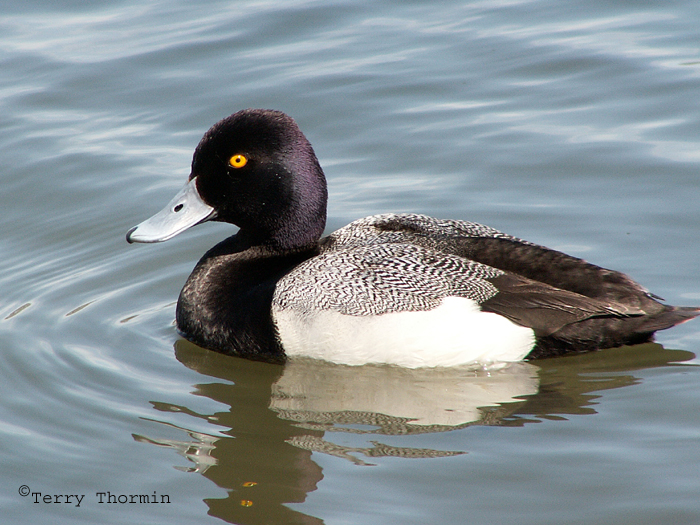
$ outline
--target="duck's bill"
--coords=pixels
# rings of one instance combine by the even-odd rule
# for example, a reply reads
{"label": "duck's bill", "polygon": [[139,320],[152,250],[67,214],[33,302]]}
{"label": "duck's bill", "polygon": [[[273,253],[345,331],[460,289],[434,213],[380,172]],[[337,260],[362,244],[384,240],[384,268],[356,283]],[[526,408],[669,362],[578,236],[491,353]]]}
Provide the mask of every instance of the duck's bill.
{"label": "duck's bill", "polygon": [[165,241],[175,236],[194,225],[213,219],[216,214],[215,210],[201,199],[195,184],[196,179],[192,178],[185,186],[168,204],[165,208],[153,216],[128,231],[125,239],[130,243],[152,243]]}

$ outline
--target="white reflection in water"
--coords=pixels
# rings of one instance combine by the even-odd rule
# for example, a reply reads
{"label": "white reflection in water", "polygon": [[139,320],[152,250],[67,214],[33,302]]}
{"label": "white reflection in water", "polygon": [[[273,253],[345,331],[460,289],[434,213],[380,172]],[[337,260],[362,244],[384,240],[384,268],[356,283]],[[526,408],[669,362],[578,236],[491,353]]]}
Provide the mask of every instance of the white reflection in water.
{"label": "white reflection in water", "polygon": [[409,369],[387,366],[350,367],[311,360],[297,360],[288,362],[280,379],[273,385],[270,407],[285,418],[314,420],[314,415],[345,412],[380,414],[408,421],[411,425],[430,426],[455,426],[477,421],[482,417],[479,408],[517,401],[520,396],[535,394],[538,388],[537,366],[526,362],[510,363],[498,369],[485,370],[465,367],[445,368]]}

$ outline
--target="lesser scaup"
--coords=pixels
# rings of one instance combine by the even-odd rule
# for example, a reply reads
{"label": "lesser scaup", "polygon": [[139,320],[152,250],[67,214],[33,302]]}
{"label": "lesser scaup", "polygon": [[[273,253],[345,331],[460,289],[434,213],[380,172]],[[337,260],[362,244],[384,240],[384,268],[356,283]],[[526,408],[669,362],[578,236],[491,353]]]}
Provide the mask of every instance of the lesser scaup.
{"label": "lesser scaup", "polygon": [[177,327],[188,340],[212,350],[257,359],[283,361],[286,356],[303,355],[345,364],[386,363],[415,367],[515,361],[649,341],[655,333],[700,315],[699,308],[667,306],[625,275],[525,241],[475,223],[408,214],[385,214],[360,219],[322,239],[326,218],[327,188],[324,174],[311,145],[292,118],[278,111],[253,109],[237,112],[209,129],[195,150],[188,183],[162,211],[127,232],[128,242],[157,242],[166,240],[194,225],[210,220],[234,223],[240,230],[208,251],[197,264],[179,296],[176,313]]}

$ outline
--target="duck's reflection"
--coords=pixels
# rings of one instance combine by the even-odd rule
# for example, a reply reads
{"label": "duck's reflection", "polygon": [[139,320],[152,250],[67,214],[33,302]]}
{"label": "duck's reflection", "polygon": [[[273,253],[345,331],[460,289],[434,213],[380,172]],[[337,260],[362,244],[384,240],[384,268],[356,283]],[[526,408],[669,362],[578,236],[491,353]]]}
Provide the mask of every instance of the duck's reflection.
{"label": "duck's reflection", "polygon": [[[415,369],[381,366],[350,367],[311,360],[298,360],[287,364],[281,376],[272,386],[269,407],[284,419],[295,422],[298,427],[329,432],[336,431],[396,435],[447,431],[480,421],[484,415],[481,407],[490,407],[515,402],[520,396],[536,394],[538,385],[538,367],[526,362],[512,363],[497,369],[489,370],[469,368]],[[420,450],[412,450],[405,453],[410,457],[421,457]],[[437,451],[426,451],[425,458],[440,455]],[[405,455],[396,451],[393,455]]]}
{"label": "duck's reflection", "polygon": [[695,358],[691,352],[663,349],[660,345],[650,344],[527,363],[516,363],[489,371],[466,368],[412,370],[385,366],[346,367],[312,360],[297,360],[282,366],[236,359],[208,351],[181,340],[176,345],[176,356],[185,365],[209,377],[225,380],[197,384],[195,393],[223,404],[229,410],[203,415],[184,407],[161,402],[153,403],[156,410],[181,412],[208,422],[213,430],[211,434],[182,429],[184,439],[177,441],[134,435],[140,441],[170,447],[193,463],[188,470],[201,473],[229,492],[227,498],[206,500],[211,514],[231,523],[251,524],[260,523],[322,523],[319,519],[292,510],[284,504],[301,503],[323,477],[320,467],[312,460],[312,452],[328,454],[365,466],[379,456],[423,458],[457,455],[468,451],[417,448],[386,443],[382,436],[443,432],[475,425],[497,425],[520,426],[530,421],[561,418],[575,414],[593,414],[598,391],[633,384],[639,380],[632,374],[634,370],[659,367]]}

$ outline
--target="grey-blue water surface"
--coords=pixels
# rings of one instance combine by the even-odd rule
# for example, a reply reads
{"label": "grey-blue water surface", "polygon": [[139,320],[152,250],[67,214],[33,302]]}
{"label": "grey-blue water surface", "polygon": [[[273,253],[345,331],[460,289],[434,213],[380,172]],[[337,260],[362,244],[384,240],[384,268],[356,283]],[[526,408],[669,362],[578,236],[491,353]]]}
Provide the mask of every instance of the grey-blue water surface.
{"label": "grey-blue water surface", "polygon": [[4,523],[229,523],[426,524],[430,523],[609,524],[700,523],[699,321],[658,334],[658,343],[520,364],[490,372],[466,369],[414,371],[375,366],[348,368],[300,359],[283,367],[217,355],[182,341],[173,327],[174,305],[181,286],[199,256],[235,228],[206,223],[162,245],[128,246],[124,232],[162,207],[186,180],[194,146],[208,126],[240,108],[268,106],[292,114],[314,145],[329,180],[329,231],[367,214],[404,210],[475,221],[627,273],[672,304],[700,305],[697,271],[700,258],[700,4],[694,1],[380,1],[123,1],[21,0],[0,4],[0,129],[2,234],[0,238],[0,521]]}

